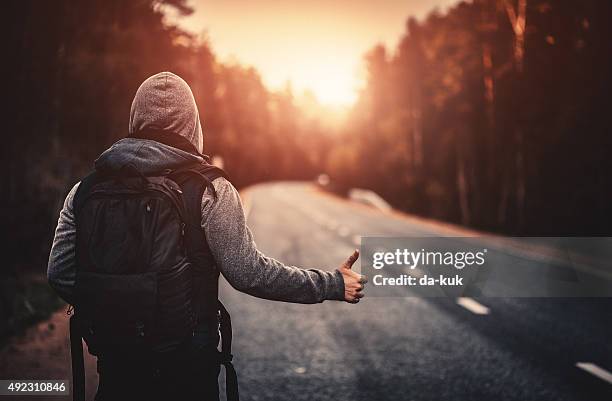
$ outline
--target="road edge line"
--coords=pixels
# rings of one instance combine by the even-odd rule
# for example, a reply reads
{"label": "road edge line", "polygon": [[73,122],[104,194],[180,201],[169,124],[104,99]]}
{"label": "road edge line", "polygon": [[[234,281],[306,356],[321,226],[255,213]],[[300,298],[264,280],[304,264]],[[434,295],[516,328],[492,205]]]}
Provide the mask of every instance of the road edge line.
{"label": "road edge line", "polygon": [[490,314],[490,308],[469,297],[458,297],[456,301],[457,304],[462,307],[475,314],[480,315],[486,315]]}
{"label": "road edge line", "polygon": [[591,362],[578,362],[574,365],[578,368],[581,369],[602,380],[612,384],[612,373],[601,367]]}

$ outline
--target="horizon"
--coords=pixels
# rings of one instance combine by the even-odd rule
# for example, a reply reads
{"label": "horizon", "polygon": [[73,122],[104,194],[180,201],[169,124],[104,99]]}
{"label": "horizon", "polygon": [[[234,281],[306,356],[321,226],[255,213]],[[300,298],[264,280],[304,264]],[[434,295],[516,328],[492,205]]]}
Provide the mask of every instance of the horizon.
{"label": "horizon", "polygon": [[[459,0],[419,0],[407,2],[398,0],[386,1],[384,7],[368,0],[324,2],[320,0],[290,4],[273,0],[261,0],[254,2],[235,0],[217,3],[209,9],[210,0],[189,0],[188,5],[194,9],[193,15],[180,16],[170,8],[165,11],[169,22],[191,33],[209,39],[211,47],[221,62],[252,66],[258,71],[265,86],[271,91],[280,91],[290,87],[297,98],[308,105],[313,95],[318,104],[339,114],[353,106],[365,79],[363,67],[363,56],[379,43],[389,49],[394,47],[406,31],[406,23],[411,16],[421,21],[434,10],[445,11]],[[316,26],[312,24],[313,19],[317,21]]]}

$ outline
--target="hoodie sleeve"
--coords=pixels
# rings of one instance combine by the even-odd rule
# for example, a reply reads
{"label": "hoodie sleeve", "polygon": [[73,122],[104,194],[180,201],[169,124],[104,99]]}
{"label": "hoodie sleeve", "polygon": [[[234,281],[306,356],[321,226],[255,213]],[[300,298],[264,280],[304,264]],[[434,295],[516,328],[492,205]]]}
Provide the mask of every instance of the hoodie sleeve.
{"label": "hoodie sleeve", "polygon": [[239,194],[229,181],[219,178],[213,182],[217,195],[215,200],[207,189],[203,195],[202,210],[202,225],[211,251],[222,274],[235,289],[260,298],[297,303],[317,303],[326,300],[344,300],[344,282],[340,271],[329,272],[315,269],[304,269],[286,265],[261,253],[257,248],[250,230],[247,226]]}
{"label": "hoodie sleeve", "polygon": [[74,196],[79,185],[78,182],[68,194],[64,202],[63,207],[60,213],[49,258],[47,273],[48,281],[51,286],[66,302],[71,304],[76,275],[76,263],[75,259],[76,239],[76,228],[73,207]]}

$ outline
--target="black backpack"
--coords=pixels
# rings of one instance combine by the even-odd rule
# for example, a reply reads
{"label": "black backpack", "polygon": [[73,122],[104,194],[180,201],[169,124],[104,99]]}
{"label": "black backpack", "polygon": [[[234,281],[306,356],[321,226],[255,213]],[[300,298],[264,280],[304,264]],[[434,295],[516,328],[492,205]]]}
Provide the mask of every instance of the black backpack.
{"label": "black backpack", "polygon": [[231,362],[231,322],[226,310],[217,299],[219,273],[216,269],[200,225],[201,201],[204,189],[208,186],[214,192],[212,180],[226,175],[223,171],[207,163],[202,163],[175,171],[168,170],[146,177],[130,164],[118,172],[94,171],[81,182],[74,199],[76,226],[76,258],[77,266],[74,309],[70,327],[75,399],[84,399],[84,376],[81,337],[86,341],[90,353],[99,356],[107,352],[164,352],[173,350],[190,339],[196,325],[203,320],[219,323],[222,339],[222,350],[219,354],[219,363],[226,365],[228,399],[238,399],[236,375]]}

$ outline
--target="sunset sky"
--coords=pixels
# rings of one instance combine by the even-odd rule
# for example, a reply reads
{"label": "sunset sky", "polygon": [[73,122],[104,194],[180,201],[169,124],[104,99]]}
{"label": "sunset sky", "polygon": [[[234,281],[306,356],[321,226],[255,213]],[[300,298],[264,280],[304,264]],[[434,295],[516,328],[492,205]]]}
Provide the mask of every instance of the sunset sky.
{"label": "sunset sky", "polygon": [[392,48],[405,30],[405,23],[410,14],[420,19],[436,7],[443,10],[458,0],[309,0],[299,1],[277,0],[190,0],[189,4],[196,10],[193,15],[176,20],[182,27],[194,33],[207,35],[215,52],[223,62],[234,61],[254,66],[259,70],[266,85],[272,89],[283,88],[289,80],[293,89],[298,94],[310,89],[321,103],[334,106],[348,106],[355,100],[357,90],[363,81],[362,55],[379,42]]}

